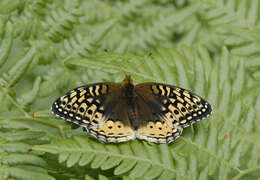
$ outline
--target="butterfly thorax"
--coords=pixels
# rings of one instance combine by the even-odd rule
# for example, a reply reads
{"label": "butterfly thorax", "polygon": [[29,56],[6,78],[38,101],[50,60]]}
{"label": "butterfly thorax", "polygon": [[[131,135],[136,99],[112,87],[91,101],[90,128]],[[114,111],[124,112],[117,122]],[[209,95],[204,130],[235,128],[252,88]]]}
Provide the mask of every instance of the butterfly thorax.
{"label": "butterfly thorax", "polygon": [[125,98],[129,105],[130,104],[131,104],[135,96],[134,89],[134,85],[132,80],[130,76],[126,76],[123,82],[122,86],[121,91],[123,98]]}

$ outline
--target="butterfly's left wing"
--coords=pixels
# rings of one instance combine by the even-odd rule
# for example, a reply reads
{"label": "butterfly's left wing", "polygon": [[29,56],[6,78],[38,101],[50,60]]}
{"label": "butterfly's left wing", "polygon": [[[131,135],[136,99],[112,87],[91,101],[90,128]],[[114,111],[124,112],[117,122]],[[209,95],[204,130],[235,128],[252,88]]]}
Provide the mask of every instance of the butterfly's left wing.
{"label": "butterfly's left wing", "polygon": [[193,93],[185,89],[174,86],[164,84],[152,83],[144,83],[136,85],[135,90],[137,96],[136,105],[136,109],[138,116],[139,123],[137,132],[136,136],[140,139],[144,139],[151,142],[160,143],[169,143],[175,140],[179,137],[182,132],[182,129],[189,126],[195,122],[207,116],[211,113],[211,106],[204,99]]}
{"label": "butterfly's left wing", "polygon": [[125,104],[119,97],[121,84],[117,83],[95,83],[73,89],[62,96],[55,101],[52,106],[52,112],[57,116],[79,125],[85,128],[89,134],[90,134],[101,141],[106,142],[115,142],[115,143],[127,141],[131,139],[135,138],[135,134],[133,130],[128,116],[128,112]]}

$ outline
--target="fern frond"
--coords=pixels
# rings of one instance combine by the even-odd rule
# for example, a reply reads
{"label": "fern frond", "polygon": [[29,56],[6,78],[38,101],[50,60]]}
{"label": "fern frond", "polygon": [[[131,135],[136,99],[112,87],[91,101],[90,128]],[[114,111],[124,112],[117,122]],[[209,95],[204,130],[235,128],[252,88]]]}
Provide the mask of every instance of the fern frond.
{"label": "fern frond", "polygon": [[[248,2],[243,0],[241,1],[237,1],[233,0],[225,2],[223,1],[216,1],[206,0],[205,3],[204,10],[205,14],[203,16],[206,20],[211,26],[216,28],[216,32],[221,36],[224,41],[225,45],[231,48],[231,53],[236,55],[253,58],[253,62],[259,59],[259,48],[258,44],[259,30],[258,25],[260,21],[258,15],[259,1],[252,1]],[[249,60],[249,58],[246,59]]]}
{"label": "fern frond", "polygon": [[[139,171],[139,174],[146,174],[146,172],[151,172],[146,175],[148,178],[153,176],[158,177],[161,173],[165,171],[171,173],[175,173],[187,178],[186,175],[180,172],[176,172],[175,168],[171,164],[167,165],[160,162],[160,158],[157,153],[151,154],[144,152],[147,151],[159,151],[156,146],[148,147],[151,145],[146,145],[136,141],[129,143],[125,143],[116,147],[113,145],[103,145],[98,142],[94,140],[79,136],[74,136],[74,138],[61,141],[55,144],[37,146],[33,147],[33,151],[34,150],[53,153],[60,154],[59,158],[61,162],[66,161],[68,168],[74,165],[77,163],[81,165],[91,164],[89,165],[93,168],[107,169],[109,164],[109,168],[116,166],[115,171],[114,170],[115,175],[120,175],[132,170]],[[138,168],[131,169],[137,165],[139,164],[139,168],[142,164],[152,168],[153,170],[146,168],[142,169]],[[160,172],[154,174],[154,170]],[[130,150],[134,148],[134,152]],[[144,149],[141,152],[140,149]],[[168,146],[166,145],[160,145],[163,146]],[[136,173],[132,173],[133,175]],[[169,159],[166,160],[169,161]]]}
{"label": "fern frond", "polygon": [[149,47],[153,47],[161,41],[165,41],[168,37],[169,39],[173,28],[190,16],[198,9],[198,4],[194,4],[194,5],[188,7],[173,13],[169,14],[166,16],[160,16],[153,21],[150,25],[146,27],[140,26],[131,35],[129,41],[131,41],[130,44],[131,49],[138,48],[144,49],[148,49]]}
{"label": "fern frond", "polygon": [[147,2],[147,0],[139,0],[141,1],[137,1],[121,2],[117,3],[115,7],[114,8],[115,13],[121,23],[125,24],[126,23],[130,21],[128,20],[132,21],[137,20],[136,16],[137,17],[142,15],[142,8]]}
{"label": "fern frond", "polygon": [[[0,180],[13,179],[69,179],[73,180],[92,179],[162,179],[257,179],[260,175],[259,114],[260,101],[259,20],[259,1],[233,0],[203,0],[199,1],[171,0],[150,1],[144,0],[118,1],[78,1],[28,0],[24,1],[10,0],[1,0],[0,5],[0,155]],[[49,110],[53,101],[62,94],[78,86],[99,82],[121,82],[126,74],[131,75],[135,83],[150,81],[170,84],[189,89],[207,99],[213,107],[213,115],[209,118],[184,129],[182,136],[175,142],[169,145],[164,144],[158,145],[137,140],[121,144],[103,144],[92,138],[81,128],[54,117]]]}
{"label": "fern frond", "polygon": [[[102,22],[111,16],[111,12],[110,9],[109,4],[103,1],[84,1],[82,5],[83,8],[85,12],[86,12],[83,17],[80,18],[80,22],[86,24],[90,24],[98,22]],[[103,13],[100,13],[101,12]]]}
{"label": "fern frond", "polygon": [[10,18],[12,22],[16,22],[17,23],[13,24],[14,28],[14,37],[19,37],[24,40],[27,40],[31,38],[36,38],[34,37],[38,35],[38,30],[37,26],[34,22],[33,16],[28,9],[23,6],[21,7],[23,8],[17,9],[15,15],[11,16]]}
{"label": "fern frond", "polygon": [[76,33],[76,34],[67,39],[64,39],[61,50],[60,51],[60,56],[65,59],[69,59],[69,58],[81,56],[85,57],[90,56],[90,54],[94,52],[95,47],[101,40],[109,31],[115,24],[116,23],[115,19],[108,19],[96,25],[91,27],[92,28],[88,30],[88,33],[80,34]]}
{"label": "fern frond", "polygon": [[[111,53],[103,55],[97,57],[81,58],[68,59],[65,63],[67,65],[72,65],[83,66],[111,73],[118,73],[123,71],[124,72],[132,75],[139,76],[139,78],[141,78],[156,81],[161,81],[165,82],[167,78],[171,78],[172,77],[168,77],[164,74],[159,76],[158,74],[161,74],[163,68],[167,68],[166,72],[169,71],[173,72],[173,66],[174,65],[170,66],[169,65],[172,60],[172,59],[164,59],[167,61],[162,61],[162,60],[156,57],[150,56],[144,55],[146,56],[136,56],[131,54],[127,55],[127,54],[123,55],[114,53],[110,54]],[[143,64],[147,64],[149,66],[145,67],[144,68]],[[174,56],[170,55],[168,55],[172,58]],[[168,68],[167,66],[166,64],[168,64]]]}
{"label": "fern frond", "polygon": [[69,37],[70,32],[73,28],[74,24],[80,23],[79,22],[79,17],[82,16],[81,10],[80,10],[78,6],[74,6],[73,9],[71,6],[70,9],[59,8],[55,8],[52,10],[51,11],[49,15],[45,17],[45,19],[42,23],[43,27],[46,32],[48,37],[55,42],[58,42],[67,37]]}
{"label": "fern frond", "polygon": [[[214,68],[208,51],[202,47],[198,48],[197,52],[192,52],[188,47],[183,47],[181,51],[177,51],[161,49],[156,53],[149,56],[140,56],[113,54],[108,54],[94,58],[98,65],[91,64],[92,59],[69,59],[66,63],[97,69],[99,64],[104,69],[114,69],[116,74],[121,71],[115,68],[120,64],[120,69],[124,70],[137,78],[150,79],[168,82],[173,81],[183,87],[195,89],[205,93],[205,96],[213,106],[215,113],[210,120],[194,126],[195,132],[199,127],[201,130],[194,134],[188,133],[190,137],[185,136],[185,133],[179,142],[174,143],[175,148],[165,145],[153,146],[135,141],[118,145],[112,145],[96,143],[94,140],[76,136],[72,139],[60,141],[54,144],[35,146],[34,150],[58,154],[60,162],[66,161],[68,167],[78,164],[82,166],[89,164],[92,169],[100,168],[105,170],[113,168],[115,175],[129,174],[130,178],[143,177],[146,179],[163,178],[167,177],[172,178],[188,179],[194,177],[194,173],[193,168],[200,169],[207,167],[209,168],[202,172],[201,177],[208,173],[210,177],[217,176],[220,178],[229,179],[234,174],[246,173],[247,169],[243,170],[240,164],[243,158],[249,158],[249,154],[254,152],[247,148],[251,146],[259,147],[258,143],[254,142],[250,139],[252,133],[249,129],[245,129],[245,122],[247,122],[247,127],[253,126],[253,121],[247,120],[241,113],[242,106],[245,114],[249,113],[248,117],[253,118],[256,113],[256,109],[250,109],[241,102],[246,102],[246,96],[240,96],[246,91],[248,86],[245,75],[245,68],[243,60],[238,60],[234,68],[229,65],[229,60],[232,56],[226,48],[223,48],[221,58],[223,62],[217,61],[220,68]],[[200,154],[199,159],[193,156],[196,153]],[[170,74],[174,74],[175,79],[169,78]],[[253,101],[249,106],[255,106]],[[146,67],[141,66],[142,63],[146,64]],[[197,168],[195,164],[199,164]]]}

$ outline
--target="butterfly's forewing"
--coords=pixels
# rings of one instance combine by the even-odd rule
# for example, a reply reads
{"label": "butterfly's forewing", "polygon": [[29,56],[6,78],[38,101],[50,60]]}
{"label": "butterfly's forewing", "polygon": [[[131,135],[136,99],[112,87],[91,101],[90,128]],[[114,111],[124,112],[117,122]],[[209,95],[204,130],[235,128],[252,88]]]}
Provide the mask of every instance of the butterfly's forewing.
{"label": "butterfly's forewing", "polygon": [[85,86],[79,87],[75,89],[70,91],[56,100],[52,106],[52,112],[56,115],[86,128],[87,132],[98,139],[105,142],[121,142],[129,140],[134,138],[134,132],[130,125],[130,123],[127,114],[127,109],[122,110],[122,108],[118,109],[120,106],[122,102],[117,96],[120,90],[120,83],[97,83]]}
{"label": "butterfly's forewing", "polygon": [[[179,137],[182,131],[182,129],[207,116],[211,113],[211,106],[203,99],[197,95],[187,90],[177,87],[169,85],[164,84],[152,83],[144,83],[136,85],[135,90],[137,94],[138,98],[137,103],[137,108],[140,112],[138,113],[139,125],[138,124],[137,138],[147,140],[152,142],[161,143],[169,143],[173,141]],[[149,108],[150,110],[150,116],[149,113]]]}

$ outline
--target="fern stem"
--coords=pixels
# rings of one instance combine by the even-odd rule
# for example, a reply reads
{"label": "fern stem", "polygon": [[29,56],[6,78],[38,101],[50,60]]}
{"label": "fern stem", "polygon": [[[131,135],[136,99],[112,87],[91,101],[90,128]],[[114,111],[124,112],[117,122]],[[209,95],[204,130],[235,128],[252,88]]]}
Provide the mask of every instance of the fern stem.
{"label": "fern stem", "polygon": [[240,173],[231,180],[236,180],[245,175],[252,172],[257,170],[260,169],[260,166],[255,166],[257,167],[247,169],[242,171],[240,172],[242,173]]}

